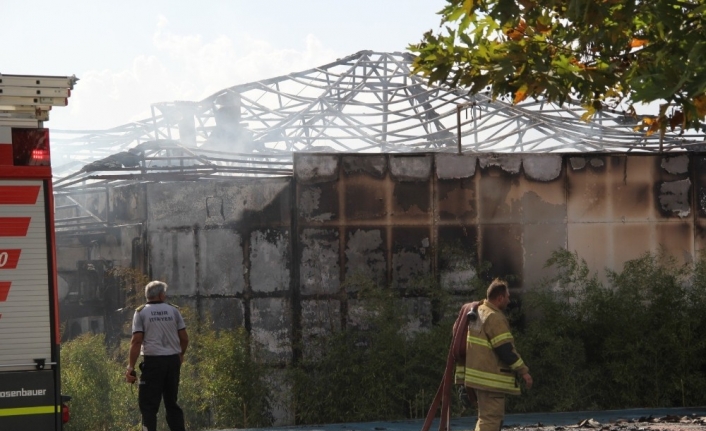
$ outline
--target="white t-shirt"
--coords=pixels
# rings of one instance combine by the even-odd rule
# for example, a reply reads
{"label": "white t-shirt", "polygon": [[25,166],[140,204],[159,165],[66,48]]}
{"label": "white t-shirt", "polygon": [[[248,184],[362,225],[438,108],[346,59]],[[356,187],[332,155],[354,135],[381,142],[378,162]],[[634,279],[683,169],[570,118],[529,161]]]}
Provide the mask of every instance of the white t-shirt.
{"label": "white t-shirt", "polygon": [[185,323],[179,311],[175,306],[162,302],[147,303],[141,310],[135,312],[132,327],[132,334],[142,332],[144,335],[141,350],[142,354],[148,356],[167,356],[181,353],[181,348],[178,334],[178,330],[185,329]]}

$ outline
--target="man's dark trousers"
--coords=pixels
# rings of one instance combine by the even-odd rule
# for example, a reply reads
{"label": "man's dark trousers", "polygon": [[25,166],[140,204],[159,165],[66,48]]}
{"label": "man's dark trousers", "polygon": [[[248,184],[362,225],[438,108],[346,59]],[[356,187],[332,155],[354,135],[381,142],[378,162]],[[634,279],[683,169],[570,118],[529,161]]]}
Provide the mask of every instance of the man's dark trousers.
{"label": "man's dark trousers", "polygon": [[167,423],[171,431],[185,431],[183,410],[178,406],[177,401],[181,362],[178,354],[169,356],[144,356],[144,363],[140,365],[141,371],[138,400],[141,413],[143,426],[149,431],[157,431],[157,415],[161,399],[164,399]]}

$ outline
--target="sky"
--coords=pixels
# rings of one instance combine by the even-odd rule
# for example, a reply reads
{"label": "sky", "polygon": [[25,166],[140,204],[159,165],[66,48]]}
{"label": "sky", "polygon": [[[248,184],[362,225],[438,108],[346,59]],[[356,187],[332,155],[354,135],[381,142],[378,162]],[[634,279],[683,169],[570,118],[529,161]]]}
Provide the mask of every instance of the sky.
{"label": "sky", "polygon": [[362,50],[385,52],[405,51],[408,45],[420,41],[424,32],[439,29],[440,17],[436,13],[444,7],[446,0],[203,0],[197,1],[137,0],[40,0],[0,0],[3,22],[0,28],[0,74],[75,76],[80,79],[73,91],[68,106],[52,108],[46,128],[67,130],[102,130],[150,117],[150,104],[179,100],[201,100],[227,87],[278,76],[322,65]]}

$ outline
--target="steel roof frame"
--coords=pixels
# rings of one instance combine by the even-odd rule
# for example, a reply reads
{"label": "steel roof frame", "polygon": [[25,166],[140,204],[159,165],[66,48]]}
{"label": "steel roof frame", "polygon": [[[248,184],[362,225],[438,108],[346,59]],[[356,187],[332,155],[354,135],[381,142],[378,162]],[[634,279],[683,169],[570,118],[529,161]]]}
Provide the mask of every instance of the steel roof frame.
{"label": "steel roof frame", "polygon": [[[171,181],[221,178],[225,176],[291,176],[293,152],[402,153],[406,152],[533,153],[584,152],[647,152],[703,150],[705,135],[668,133],[661,142],[658,135],[647,136],[632,129],[640,119],[618,113],[600,112],[592,122],[581,121],[582,107],[569,103],[561,107],[541,101],[526,101],[517,105],[482,94],[470,95],[463,90],[427,85],[425,78],[411,73],[412,54],[363,51],[316,68],[224,89],[201,101],[177,101],[153,104],[151,118],[105,130],[81,131],[52,130],[52,148],[57,195],[69,195],[142,181]],[[103,227],[107,222],[82,209],[76,220],[66,220],[62,227],[75,233],[84,217]]]}
{"label": "steel roof frame", "polygon": [[427,85],[423,77],[411,74],[412,55],[405,53],[388,53],[362,51],[323,66],[282,76],[227,88],[199,102],[166,102],[152,105],[152,118],[101,131],[71,131],[53,130],[55,153],[63,153],[56,168],[59,176],[75,173],[81,165],[132,148],[149,141],[178,141],[186,148],[244,153],[254,156],[280,156],[294,152],[402,152],[433,151],[452,152],[458,150],[457,111],[459,105],[466,107],[466,115],[461,121],[461,152],[597,152],[664,151],[702,149],[705,135],[668,133],[661,143],[658,135],[647,136],[632,129],[639,120],[620,113],[601,112],[589,123],[581,120],[582,107],[568,103],[562,107],[540,101],[528,101],[516,105],[481,94],[468,95],[465,91]]}

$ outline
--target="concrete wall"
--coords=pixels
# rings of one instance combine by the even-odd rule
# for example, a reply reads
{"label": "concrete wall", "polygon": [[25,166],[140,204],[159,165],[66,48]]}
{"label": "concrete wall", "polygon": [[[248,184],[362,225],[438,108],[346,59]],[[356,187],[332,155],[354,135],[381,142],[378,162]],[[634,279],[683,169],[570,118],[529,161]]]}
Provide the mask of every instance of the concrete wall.
{"label": "concrete wall", "polygon": [[[625,261],[661,247],[685,261],[691,261],[703,244],[704,190],[699,168],[704,157],[696,155],[487,155],[410,155],[298,155],[295,160],[299,236],[302,244],[301,269],[303,295],[307,283],[326,282],[327,289],[335,289],[353,271],[360,271],[391,286],[405,287],[411,280],[432,273],[446,289],[463,290],[474,273],[465,262],[467,257],[477,262],[491,262],[490,276],[515,276],[514,288],[529,289],[551,273],[543,266],[553,251],[561,247],[578,252],[596,272],[606,268],[620,270]],[[313,254],[327,262],[322,268],[306,257]]]}
{"label": "concrete wall", "polygon": [[150,183],[145,190],[148,204],[146,230],[147,234],[149,269],[152,278],[163,280],[170,285],[170,296],[191,300],[201,315],[210,314],[217,327],[245,326],[253,335],[256,340],[264,344],[270,360],[285,362],[291,360],[291,280],[290,269],[291,179],[207,181],[192,183]]}
{"label": "concrete wall", "polygon": [[[293,179],[226,179],[215,181],[138,184],[81,193],[57,200],[57,216],[70,217],[74,201],[110,222],[107,230],[59,236],[59,269],[70,286],[79,261],[105,259],[114,265],[141,268],[153,278],[168,282],[172,301],[193,307],[204,318],[208,313],[217,328],[244,326],[263,347],[264,360],[277,365],[318,356],[317,339],[344,326],[366,327],[366,303],[354,298],[360,279],[387,288],[409,288],[435,279],[460,302],[468,301],[477,263],[490,262],[488,277],[514,275],[513,290],[529,290],[552,272],[543,266],[553,251],[562,247],[579,253],[593,270],[602,274],[604,268],[620,270],[624,262],[661,247],[688,263],[704,247],[706,234],[706,158],[702,155],[477,155],[429,154],[384,155],[296,154]],[[430,299],[412,294],[400,299],[400,307],[408,316],[407,332],[428,329],[435,315]],[[284,402],[278,412],[280,425],[290,420]]]}
{"label": "concrete wall", "polygon": [[[354,278],[360,276],[390,288],[409,288],[432,277],[460,303],[468,299],[477,264],[490,263],[486,278],[513,276],[512,288],[519,292],[535,287],[552,274],[553,269],[544,266],[552,253],[562,247],[577,252],[602,279],[606,269],[620,270],[626,261],[661,248],[685,262],[691,262],[704,244],[704,218],[706,210],[705,177],[702,173],[703,155],[491,155],[417,154],[395,155],[337,155],[299,154],[295,156],[296,207],[294,265],[299,274],[292,282],[301,302],[302,345],[315,345],[319,332],[327,330],[320,316],[327,315],[348,325],[365,326],[365,304],[347,295],[356,288]],[[400,309],[408,311],[409,331],[424,329],[432,323],[434,311],[426,298],[412,295]],[[302,355],[316,354],[305,350]]]}

